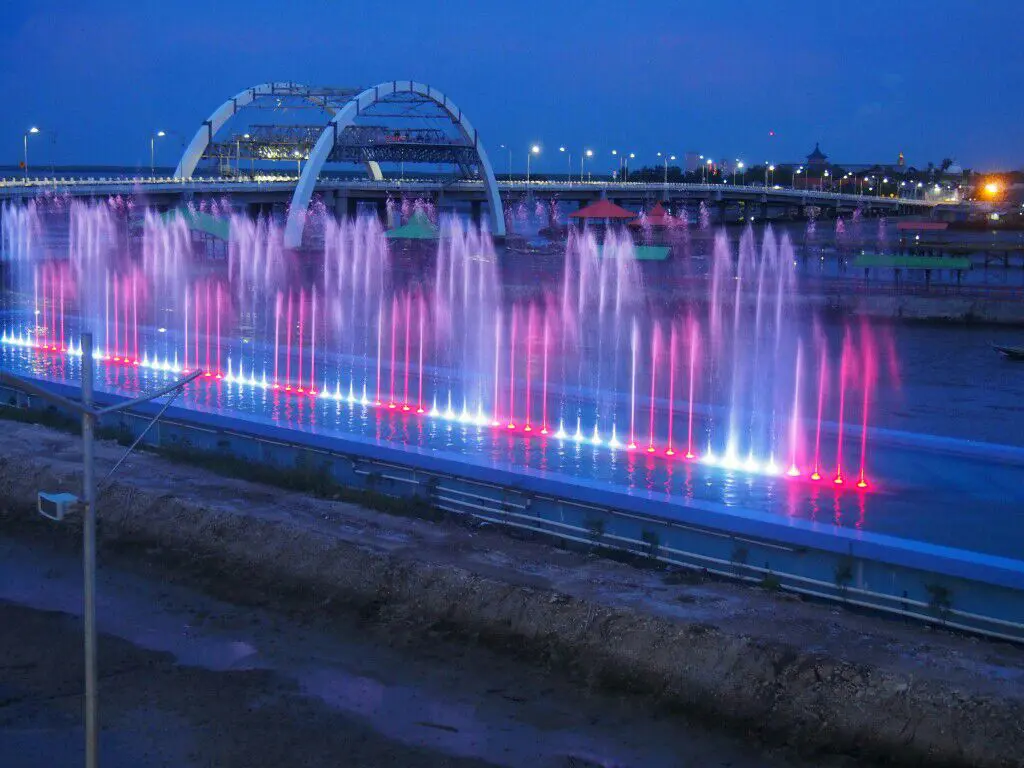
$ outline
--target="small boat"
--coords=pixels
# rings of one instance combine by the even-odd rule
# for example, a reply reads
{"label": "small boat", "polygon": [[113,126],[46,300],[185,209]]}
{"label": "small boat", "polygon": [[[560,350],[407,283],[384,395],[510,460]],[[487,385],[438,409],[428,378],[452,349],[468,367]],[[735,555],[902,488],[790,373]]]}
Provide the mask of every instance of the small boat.
{"label": "small boat", "polygon": [[992,347],[1003,356],[1006,360],[1024,361],[1024,347],[1004,346],[1002,345],[992,344]]}

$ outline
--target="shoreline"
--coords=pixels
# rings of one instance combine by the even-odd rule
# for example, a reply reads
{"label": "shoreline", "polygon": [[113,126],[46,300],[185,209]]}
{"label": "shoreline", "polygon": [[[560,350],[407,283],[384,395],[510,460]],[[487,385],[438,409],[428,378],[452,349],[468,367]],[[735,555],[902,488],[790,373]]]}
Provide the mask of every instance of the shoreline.
{"label": "shoreline", "polygon": [[[853,754],[873,760],[899,755],[905,765],[1015,766],[1024,761],[1024,649],[808,603],[767,590],[711,581],[683,572],[643,569],[477,527],[393,515],[228,478],[142,454],[132,456],[100,498],[100,548],[142,553],[243,603],[277,602],[288,610],[349,611],[412,631],[441,626],[457,636],[565,670],[601,690],[631,692],[655,699],[661,708],[728,723],[730,730],[753,733],[766,742],[798,745],[802,751]],[[0,449],[0,518],[9,534],[42,535],[45,524],[34,512],[35,490],[74,487],[77,438],[40,427],[7,423],[8,438]],[[98,445],[101,466],[112,463],[122,449],[110,442]],[[60,528],[73,536],[76,520]]]}

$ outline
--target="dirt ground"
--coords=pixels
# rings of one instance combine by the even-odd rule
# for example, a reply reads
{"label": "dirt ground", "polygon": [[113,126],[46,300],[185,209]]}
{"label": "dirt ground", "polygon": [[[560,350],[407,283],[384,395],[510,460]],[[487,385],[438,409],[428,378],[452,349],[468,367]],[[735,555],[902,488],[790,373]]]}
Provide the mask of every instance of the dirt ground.
{"label": "dirt ground", "polygon": [[[231,479],[145,455],[130,458],[101,497],[101,556],[144,554],[174,576],[232,603],[272,609],[303,617],[353,611],[405,646],[427,629],[462,647],[467,641],[510,652],[519,665],[562,672],[591,691],[629,691],[656,712],[685,712],[723,722],[735,733],[820,757],[829,752],[869,760],[895,757],[920,765],[1023,765],[1024,651],[1019,648],[810,603],[748,587],[624,565],[477,527],[393,516]],[[80,450],[76,438],[39,427],[0,422],[0,512],[6,529],[20,536],[37,536],[42,529],[28,508],[36,488],[75,487]],[[99,449],[100,464],[112,465],[123,449],[110,443]],[[62,526],[69,541],[75,529],[72,523]]]}
{"label": "dirt ground", "polygon": [[[595,766],[713,766],[795,768],[800,762],[706,727],[660,716],[634,697],[608,696],[582,690],[562,677],[495,653],[431,635],[411,642],[355,617],[288,616],[276,611],[233,605],[167,580],[166,570],[110,553],[102,560],[99,580],[101,757],[104,766],[216,766],[220,767],[310,765],[422,767],[525,766],[552,768]],[[80,764],[82,751],[82,643],[80,558],[72,546],[54,541],[0,538],[0,765],[10,768]]]}

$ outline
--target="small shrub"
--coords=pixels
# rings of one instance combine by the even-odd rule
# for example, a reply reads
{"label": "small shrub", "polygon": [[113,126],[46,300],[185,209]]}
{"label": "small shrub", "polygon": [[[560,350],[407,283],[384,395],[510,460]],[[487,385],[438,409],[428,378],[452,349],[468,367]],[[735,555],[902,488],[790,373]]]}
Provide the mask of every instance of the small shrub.
{"label": "small shrub", "polygon": [[604,517],[589,517],[585,520],[584,524],[589,533],[591,539],[594,544],[600,542],[604,535],[606,523]]}
{"label": "small shrub", "polygon": [[657,558],[660,550],[660,539],[656,531],[645,530],[641,532],[641,540],[643,541],[647,555],[652,558]]}
{"label": "small shrub", "polygon": [[929,594],[929,606],[935,616],[945,622],[948,617],[952,604],[952,592],[948,587],[935,583],[925,585],[926,590]]}
{"label": "small shrub", "polygon": [[781,582],[777,575],[770,572],[763,576],[759,586],[769,591],[779,591],[781,588]]}

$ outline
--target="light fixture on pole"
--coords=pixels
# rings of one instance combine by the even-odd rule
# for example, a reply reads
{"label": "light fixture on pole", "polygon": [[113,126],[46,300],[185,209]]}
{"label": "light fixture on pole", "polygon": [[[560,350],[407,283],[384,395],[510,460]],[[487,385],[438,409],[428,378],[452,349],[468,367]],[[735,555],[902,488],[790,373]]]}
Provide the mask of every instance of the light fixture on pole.
{"label": "light fixture on pole", "polygon": [[744,164],[738,158],[733,168],[733,180],[734,186],[736,183],[736,177],[737,171],[742,171]]}
{"label": "light fixture on pole", "polygon": [[582,184],[584,177],[584,163],[585,159],[589,159],[593,157],[593,150],[589,149],[585,149],[581,154],[581,167],[580,180]]}
{"label": "light fixture on pole", "polygon": [[23,140],[24,146],[24,156],[23,161],[24,171],[24,175],[27,181],[29,171],[28,158],[28,136],[37,134],[40,132],[37,127],[33,126],[28,129],[24,134]]}
{"label": "light fixture on pole", "polygon": [[657,156],[659,157],[663,157],[664,165],[664,172],[663,183],[667,186],[668,181],[667,177],[668,171],[668,162],[677,160],[675,155],[662,154],[664,153],[658,151]]}
{"label": "light fixture on pole", "polygon": [[[254,179],[255,176],[254,171],[254,159],[251,145],[249,148],[250,166],[250,180]],[[240,174],[240,154],[239,152],[236,161],[236,175]],[[251,138],[249,133],[244,133],[242,138],[247,141]]]}
{"label": "light fixture on pole", "polygon": [[[169,394],[178,395],[185,385],[202,374],[200,369],[154,393],[98,409],[93,398],[94,362],[92,333],[83,333],[81,340],[81,402],[69,400],[31,381],[0,370],[0,382],[35,396],[80,416],[82,420],[83,474],[81,500],[69,494],[38,494],[39,513],[57,520],[62,519],[65,512],[80,510],[83,514],[84,639],[85,683],[85,768],[98,768],[98,689],[96,607],[96,493],[94,458],[94,431],[99,417],[124,410]],[[108,478],[163,414],[173,401],[173,396],[156,415],[109,473]]]}
{"label": "light fixture on pole", "polygon": [[532,155],[539,155],[541,151],[541,147],[537,144],[533,144],[530,148],[527,157],[527,169],[526,182],[529,183],[530,181],[530,161]]}
{"label": "light fixture on pole", "polygon": [[508,179],[511,183],[512,177],[511,170],[512,154],[512,150],[510,145],[500,144],[500,148],[507,150],[507,173]]}
{"label": "light fixture on pole", "polygon": [[572,159],[571,152],[567,150],[565,146],[559,146],[559,152],[567,154],[567,166],[568,172],[567,177],[571,182],[572,168]]}
{"label": "light fixture on pole", "polygon": [[166,133],[162,130],[158,130],[155,134],[151,134],[150,144],[151,164],[151,177],[155,172],[155,139],[165,137]]}

